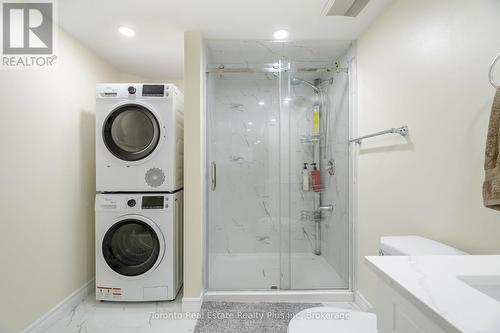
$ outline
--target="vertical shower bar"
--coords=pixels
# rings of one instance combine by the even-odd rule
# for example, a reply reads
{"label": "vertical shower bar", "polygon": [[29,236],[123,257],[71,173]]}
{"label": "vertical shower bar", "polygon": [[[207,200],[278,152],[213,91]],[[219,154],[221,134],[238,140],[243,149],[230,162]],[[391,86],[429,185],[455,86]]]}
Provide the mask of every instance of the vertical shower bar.
{"label": "vertical shower bar", "polygon": [[[313,192],[313,220],[315,224],[315,231],[314,252],[317,256],[321,255],[321,213],[319,209],[321,201],[321,188],[319,192]],[[321,152],[320,148],[321,144],[321,130],[320,132],[320,138],[318,142],[313,144],[313,162],[317,164],[318,169],[321,173]],[[321,113],[322,111],[320,106],[320,123],[321,121]]]}
{"label": "vertical shower bar", "polygon": [[[322,203],[321,199],[323,188],[323,182],[321,182],[321,187],[319,192],[313,194],[313,205],[315,229],[315,246],[314,253],[319,256],[321,255],[321,214],[320,207]],[[315,85],[320,89],[319,92],[315,92],[318,98],[319,112],[320,119],[319,120],[319,141],[314,146],[313,160],[317,163],[318,170],[322,173],[321,162],[321,154],[322,138],[323,134],[321,130],[321,122],[323,117],[323,111],[324,113],[321,97],[322,91],[315,80]]]}
{"label": "vertical shower bar", "polygon": [[319,256],[321,255],[321,212],[316,213],[314,214],[319,216],[315,216],[314,223],[315,221],[315,248],[314,253]]}

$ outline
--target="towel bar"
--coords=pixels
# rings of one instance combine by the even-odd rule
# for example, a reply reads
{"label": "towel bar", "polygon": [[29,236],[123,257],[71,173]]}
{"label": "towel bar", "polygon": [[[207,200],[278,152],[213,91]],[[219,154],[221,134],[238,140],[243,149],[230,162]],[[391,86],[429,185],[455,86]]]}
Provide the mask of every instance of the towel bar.
{"label": "towel bar", "polygon": [[353,139],[352,139],[348,142],[355,142],[359,144],[361,144],[362,140],[369,138],[387,134],[400,134],[401,136],[405,136],[409,133],[409,129],[408,126],[404,126],[397,128],[393,128],[383,131],[371,134]]}
{"label": "towel bar", "polygon": [[495,88],[500,88],[500,85],[497,85],[494,80],[494,70],[497,62],[500,58],[500,52],[495,58],[492,63],[490,69],[489,74],[489,78],[491,85]]}

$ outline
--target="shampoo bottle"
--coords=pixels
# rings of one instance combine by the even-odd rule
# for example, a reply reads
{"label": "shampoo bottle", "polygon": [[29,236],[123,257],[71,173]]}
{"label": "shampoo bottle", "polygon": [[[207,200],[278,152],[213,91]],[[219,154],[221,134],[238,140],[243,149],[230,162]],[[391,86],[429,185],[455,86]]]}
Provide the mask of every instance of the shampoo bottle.
{"label": "shampoo bottle", "polygon": [[311,173],[312,181],[312,187],[314,192],[320,192],[321,188],[321,180],[320,171],[317,169],[316,164],[317,163],[312,163],[313,167],[313,169]]}
{"label": "shampoo bottle", "polygon": [[309,177],[310,179],[308,168],[308,164],[306,163],[304,163],[304,167],[302,171],[302,187],[303,191],[308,191],[310,190]]}
{"label": "shampoo bottle", "polygon": [[318,105],[314,105],[313,110],[313,129],[312,133],[314,136],[318,136],[320,133],[320,106]]}

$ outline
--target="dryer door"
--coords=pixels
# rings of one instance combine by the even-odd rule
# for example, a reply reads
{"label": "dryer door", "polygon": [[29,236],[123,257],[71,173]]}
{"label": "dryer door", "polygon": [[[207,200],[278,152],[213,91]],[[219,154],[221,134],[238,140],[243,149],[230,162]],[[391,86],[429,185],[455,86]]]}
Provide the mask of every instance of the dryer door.
{"label": "dryer door", "polygon": [[128,218],[120,221],[114,224],[107,232],[104,237],[102,245],[102,252],[105,260],[109,267],[119,274],[126,276],[136,276],[141,275],[149,271],[153,268],[160,257],[161,252],[159,235],[147,222],[132,218]]}
{"label": "dryer door", "polygon": [[107,148],[113,155],[122,160],[127,161],[137,161],[145,158],[151,154],[157,146],[160,138],[160,126],[158,120],[152,112],[144,106],[136,104],[127,104],[119,107],[109,114],[103,126],[103,139]]}

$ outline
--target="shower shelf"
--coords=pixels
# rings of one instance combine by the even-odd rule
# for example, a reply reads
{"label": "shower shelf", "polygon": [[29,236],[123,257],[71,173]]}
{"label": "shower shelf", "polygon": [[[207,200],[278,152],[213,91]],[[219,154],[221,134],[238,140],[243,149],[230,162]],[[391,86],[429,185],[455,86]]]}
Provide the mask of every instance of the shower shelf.
{"label": "shower shelf", "polygon": [[321,219],[321,214],[319,211],[319,210],[314,211],[306,210],[302,210],[301,213],[301,220],[306,221],[316,221],[319,219]]}
{"label": "shower shelf", "polygon": [[307,144],[308,143],[319,143],[320,141],[320,136],[318,135],[312,135],[308,136],[303,136],[301,139],[301,143]]}
{"label": "shower shelf", "polygon": [[311,187],[311,189],[306,191],[302,189],[300,190],[304,193],[311,193],[315,194],[314,193],[318,194],[327,190],[328,190],[328,187],[326,186],[321,185],[321,188],[320,186],[319,191],[314,191]]}

